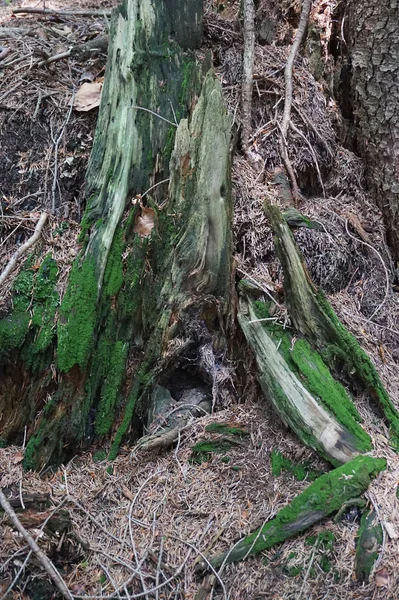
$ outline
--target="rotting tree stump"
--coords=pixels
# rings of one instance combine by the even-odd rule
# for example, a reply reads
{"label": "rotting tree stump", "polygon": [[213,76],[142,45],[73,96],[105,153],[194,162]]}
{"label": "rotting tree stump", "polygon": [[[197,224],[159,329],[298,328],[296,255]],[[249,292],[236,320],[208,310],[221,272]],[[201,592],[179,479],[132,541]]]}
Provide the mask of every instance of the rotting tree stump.
{"label": "rotting tree stump", "polygon": [[[3,372],[0,396],[0,424],[3,441],[18,440],[25,425],[29,423],[24,468],[40,468],[51,462],[59,462],[76,453],[77,448],[108,435],[113,438],[111,457],[115,456],[124,435],[130,427],[137,438],[160,407],[151,407],[152,391],[158,384],[169,391],[174,406],[186,395],[206,397],[210,410],[215,390],[214,375],[225,351],[231,280],[232,244],[232,209],[230,175],[231,122],[224,105],[221,88],[210,68],[209,57],[198,50],[202,40],[202,1],[174,1],[125,0],[112,18],[107,68],[98,122],[86,180],[87,207],[81,225],[81,250],[71,269],[67,290],[60,304],[56,290],[57,266],[51,257],[34,257],[14,281],[14,311],[0,322],[0,352]],[[149,236],[139,235],[135,226],[142,210],[154,215],[154,226]],[[32,267],[41,262],[39,272]],[[161,407],[166,414],[170,406]]]}

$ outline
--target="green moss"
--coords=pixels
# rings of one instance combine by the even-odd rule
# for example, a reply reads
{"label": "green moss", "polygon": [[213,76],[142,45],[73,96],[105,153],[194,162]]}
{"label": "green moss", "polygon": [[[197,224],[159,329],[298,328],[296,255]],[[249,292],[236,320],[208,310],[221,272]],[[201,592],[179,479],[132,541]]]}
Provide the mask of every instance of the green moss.
{"label": "green moss", "polygon": [[[338,339],[336,344],[329,348],[330,352],[338,349],[336,355],[344,364],[348,374],[362,382],[365,387],[370,391],[374,399],[377,400],[391,428],[391,443],[397,451],[399,448],[399,415],[394,406],[381,381],[377,371],[366,353],[361,347],[354,336],[342,325],[331,306],[325,297],[323,292],[319,290],[317,295],[317,299],[324,311],[332,322],[337,332]],[[331,356],[328,360],[332,361]]]}
{"label": "green moss", "polygon": [[292,474],[298,481],[302,481],[306,479],[309,481],[313,481],[322,474],[309,468],[308,464],[304,463],[295,463],[276,450],[272,450],[271,455],[272,474],[276,477],[280,476],[284,471]]}
{"label": "green moss", "polygon": [[86,366],[93,342],[93,335],[96,322],[97,288],[97,279],[95,275],[95,263],[93,257],[87,257],[80,266],[78,258],[73,265],[67,290],[60,308],[60,320],[57,331],[58,335],[57,357],[58,367],[61,371],[67,372],[77,363],[82,369]]}
{"label": "green moss", "polygon": [[104,275],[103,288],[103,295],[110,297],[116,295],[122,286],[124,280],[122,260],[122,256],[125,246],[124,235],[124,231],[121,227],[115,235],[111,246]]}
{"label": "green moss", "polygon": [[107,452],[104,450],[98,450],[93,456],[93,461],[96,462],[101,462],[107,458]]}
{"label": "green moss", "polygon": [[212,566],[217,567],[221,565],[225,559],[229,562],[237,561],[247,556],[259,553],[288,538],[307,529],[309,525],[337,511],[345,501],[359,496],[367,489],[371,481],[378,473],[386,468],[386,460],[365,456],[360,456],[332,471],[321,476],[297,496],[270,521],[234,546],[230,552],[211,560]]}
{"label": "green moss", "polygon": [[205,441],[199,442],[192,447],[192,452],[190,457],[189,462],[197,464],[201,464],[209,461],[213,453],[219,454],[223,454],[229,450],[230,450],[233,444],[230,440],[219,440],[217,441]]}
{"label": "green moss", "polygon": [[114,417],[114,410],[119,390],[122,380],[124,372],[128,348],[128,344],[118,341],[114,345],[111,352],[105,381],[102,387],[100,403],[97,409],[95,423],[95,430],[97,435],[104,435],[109,432],[112,426]]}
{"label": "green moss", "polygon": [[15,312],[0,321],[0,356],[2,357],[8,355],[13,350],[21,347],[28,333],[30,319],[30,315],[28,313],[20,312]]}
{"label": "green moss", "polygon": [[7,445],[6,439],[5,441],[3,438],[0,438],[0,448],[5,448]]}
{"label": "green moss", "polygon": [[356,543],[356,555],[355,570],[358,581],[367,583],[374,565],[378,557],[383,540],[383,532],[381,524],[377,518],[374,510],[365,510],[362,515]]}
{"label": "green moss", "polygon": [[242,437],[249,436],[249,432],[243,428],[229,425],[224,423],[211,423],[205,427],[205,431],[212,433],[217,433],[223,435],[230,435]]}
{"label": "green moss", "polygon": [[[264,321],[263,325],[272,336],[291,371],[296,374],[306,389],[331,413],[336,416],[337,420],[349,431],[355,435],[358,442],[358,450],[363,453],[370,450],[372,446],[370,437],[357,423],[362,419],[342,384],[334,379],[319,353],[313,350],[308,342],[303,338],[294,340],[290,332],[277,325],[273,325],[271,321]],[[255,304],[255,312],[259,318],[267,318],[269,314],[267,305],[258,300]]]}
{"label": "green moss", "polygon": [[36,365],[42,365],[44,359],[40,356],[49,347],[55,335],[54,326],[55,316],[59,299],[56,288],[58,269],[56,262],[49,253],[43,260],[39,268],[33,267],[33,258],[26,264],[14,281],[13,288],[14,311],[7,317],[0,321],[0,355],[8,354],[13,350],[21,348],[21,357],[27,368],[34,370]]}

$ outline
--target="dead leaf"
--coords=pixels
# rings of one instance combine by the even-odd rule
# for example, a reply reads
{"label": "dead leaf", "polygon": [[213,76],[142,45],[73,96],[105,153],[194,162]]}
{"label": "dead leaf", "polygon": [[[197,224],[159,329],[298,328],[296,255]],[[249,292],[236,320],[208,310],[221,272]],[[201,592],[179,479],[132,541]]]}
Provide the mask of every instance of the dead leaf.
{"label": "dead leaf", "polygon": [[133,231],[144,237],[148,237],[151,233],[154,226],[155,213],[153,209],[151,208],[141,206],[140,213],[136,218],[134,227]]}
{"label": "dead leaf", "polygon": [[12,459],[11,460],[13,464],[17,464],[23,461],[24,455],[22,452],[16,452],[12,455]]}
{"label": "dead leaf", "polygon": [[74,106],[75,110],[85,112],[99,106],[101,98],[102,83],[91,82],[93,83],[83,83],[77,92],[74,99]]}
{"label": "dead leaf", "polygon": [[125,497],[131,501],[135,500],[134,499],[134,496],[130,490],[124,485],[122,485],[121,488],[122,492]]}
{"label": "dead leaf", "polygon": [[375,577],[375,581],[376,587],[388,587],[389,585],[389,575],[388,570],[384,567],[380,569],[380,570],[376,572]]}

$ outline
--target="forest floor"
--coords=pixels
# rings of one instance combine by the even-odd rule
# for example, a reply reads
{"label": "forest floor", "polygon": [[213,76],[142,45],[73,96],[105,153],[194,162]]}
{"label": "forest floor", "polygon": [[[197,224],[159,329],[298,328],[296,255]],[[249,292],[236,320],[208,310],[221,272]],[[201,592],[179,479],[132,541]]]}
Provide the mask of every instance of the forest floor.
{"label": "forest floor", "polygon": [[[286,429],[253,382],[246,397],[186,427],[176,447],[157,456],[125,445],[111,467],[98,448],[79,456],[60,468],[39,474],[22,472],[23,446],[0,449],[0,488],[13,500],[21,520],[55,564],[74,597],[261,600],[265,599],[383,599],[399,597],[399,579],[396,572],[399,561],[399,459],[389,446],[387,428],[364,394],[354,399],[374,444],[373,454],[388,458],[388,468],[370,487],[367,496],[384,527],[383,546],[370,583],[362,584],[354,579],[355,541],[359,525],[356,514],[348,513],[339,523],[329,520],[265,553],[219,570],[214,579],[196,575],[195,566],[203,557],[219,553],[272,517],[328,466]],[[0,65],[0,262],[2,270],[18,247],[31,236],[42,211],[50,213],[40,240],[44,254],[51,251],[61,270],[60,292],[65,285],[72,260],[78,251],[79,224],[84,208],[84,179],[99,109],[79,111],[70,107],[83,83],[102,83],[107,55],[96,52],[88,58],[77,51],[71,57],[39,64],[106,33],[107,16],[13,15],[12,7],[42,7],[42,1],[10,1],[0,7],[0,52],[8,50]],[[295,235],[314,281],[324,289],[342,322],[355,335],[372,360],[394,402],[399,408],[399,295],[391,284],[391,267],[381,215],[366,192],[361,161],[342,141],[345,125],[337,106],[321,82],[314,80],[307,59],[298,59],[295,66],[293,119],[300,133],[290,134],[289,151],[303,195],[300,211],[321,224],[322,230],[298,229]],[[246,155],[237,150],[233,163],[237,273],[253,279],[273,294],[281,291],[281,270],[274,253],[272,235],[262,208],[265,197],[285,208],[292,205],[289,186],[279,164],[277,120],[281,119],[284,89],[283,71],[292,34],[289,17],[275,24],[274,43],[256,44],[252,136]],[[242,33],[237,20],[237,3],[232,2],[215,11],[213,3],[206,6],[206,45],[211,48],[230,112],[239,120]],[[36,558],[29,555],[24,541],[3,518],[0,542],[0,599],[12,585],[8,598],[49,598],[56,593]],[[117,3],[110,0],[46,0],[46,9],[108,9]],[[242,435],[216,453],[208,449],[222,438],[211,425],[216,423],[241,428]],[[315,2],[312,18],[326,31],[332,3]],[[9,310],[12,282],[24,258],[0,291],[0,316]],[[65,530],[48,525],[60,514],[65,515]],[[258,11],[273,11],[277,3],[263,1]]]}

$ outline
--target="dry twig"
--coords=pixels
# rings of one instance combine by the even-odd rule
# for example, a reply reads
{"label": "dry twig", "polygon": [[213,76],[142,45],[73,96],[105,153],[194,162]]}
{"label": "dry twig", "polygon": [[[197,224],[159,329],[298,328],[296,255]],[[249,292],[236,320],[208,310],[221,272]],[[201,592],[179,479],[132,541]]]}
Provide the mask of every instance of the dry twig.
{"label": "dry twig", "polygon": [[36,542],[27,530],[23,526],[2,491],[0,489],[0,504],[2,508],[8,516],[15,529],[19,532],[26,541],[31,549],[35,554],[45,570],[63,597],[73,600],[72,596],[61,576],[53,564],[38,546]]}
{"label": "dry twig", "polygon": [[299,198],[299,191],[294,171],[288,156],[286,140],[291,117],[291,111],[293,96],[292,74],[294,61],[305,32],[308,20],[308,17],[311,5],[311,0],[304,0],[302,7],[301,15],[299,25],[289,55],[286,65],[284,74],[285,82],[285,99],[283,117],[281,125],[281,135],[279,145],[281,156],[291,181],[294,202],[298,204]]}
{"label": "dry twig", "polygon": [[5,280],[15,267],[19,258],[31,247],[37,242],[39,238],[44,225],[47,219],[48,215],[47,213],[43,212],[35,228],[33,235],[23,244],[18,248],[3,271],[0,275],[0,285],[2,285]]}

